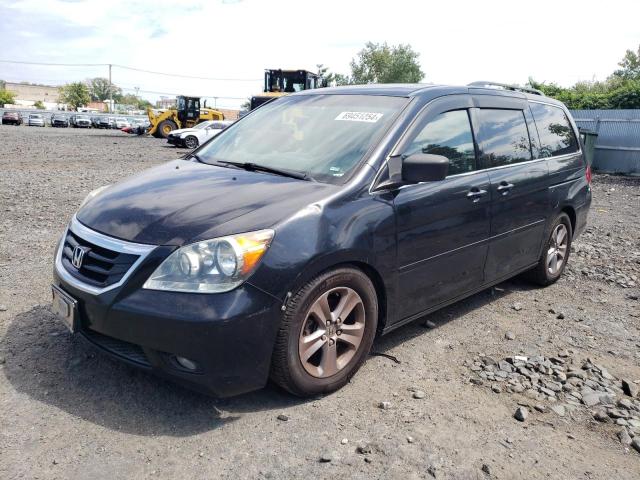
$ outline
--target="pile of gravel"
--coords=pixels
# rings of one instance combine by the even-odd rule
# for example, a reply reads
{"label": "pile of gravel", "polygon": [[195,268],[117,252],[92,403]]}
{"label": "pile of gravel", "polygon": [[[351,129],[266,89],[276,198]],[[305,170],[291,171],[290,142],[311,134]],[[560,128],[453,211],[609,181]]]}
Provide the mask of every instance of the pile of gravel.
{"label": "pile of gravel", "polygon": [[[540,412],[551,410],[561,417],[571,417],[574,411],[586,408],[596,421],[614,424],[622,428],[618,431],[618,437],[625,446],[631,445],[640,453],[640,384],[629,379],[618,379],[603,366],[590,359],[585,360],[580,367],[576,366],[570,352],[564,351],[555,356],[549,357],[538,355],[528,357],[515,355],[498,361],[489,356],[479,356],[472,362],[466,362],[469,369],[478,375],[470,380],[477,385],[486,385],[495,393],[505,392],[523,395],[533,400],[544,402],[551,405],[537,404],[533,407]],[[515,413],[515,418],[520,421],[526,421],[529,412],[521,405]]]}

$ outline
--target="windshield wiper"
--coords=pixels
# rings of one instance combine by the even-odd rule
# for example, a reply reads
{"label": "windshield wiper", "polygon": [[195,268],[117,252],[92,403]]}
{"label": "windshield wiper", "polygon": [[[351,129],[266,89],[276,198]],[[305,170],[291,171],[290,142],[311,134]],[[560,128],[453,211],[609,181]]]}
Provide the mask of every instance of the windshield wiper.
{"label": "windshield wiper", "polygon": [[187,159],[193,158],[200,163],[205,163],[197,154],[193,153],[189,153],[189,154],[182,158]]}
{"label": "windshield wiper", "polygon": [[216,163],[227,165],[230,165],[250,171],[256,171],[274,174],[291,178],[310,181],[316,181],[306,173],[284,169],[280,169],[250,162],[240,162],[221,160],[216,160]]}

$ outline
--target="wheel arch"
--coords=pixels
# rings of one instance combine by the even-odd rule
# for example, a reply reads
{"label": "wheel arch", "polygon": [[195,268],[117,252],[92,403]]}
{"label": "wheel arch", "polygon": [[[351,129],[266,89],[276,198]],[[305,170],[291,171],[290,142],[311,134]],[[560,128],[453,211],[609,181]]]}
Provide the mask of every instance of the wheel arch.
{"label": "wheel arch", "polygon": [[572,236],[574,235],[576,228],[576,219],[577,221],[576,213],[575,209],[571,206],[570,205],[566,205],[562,207],[561,212],[567,214],[570,220]]}

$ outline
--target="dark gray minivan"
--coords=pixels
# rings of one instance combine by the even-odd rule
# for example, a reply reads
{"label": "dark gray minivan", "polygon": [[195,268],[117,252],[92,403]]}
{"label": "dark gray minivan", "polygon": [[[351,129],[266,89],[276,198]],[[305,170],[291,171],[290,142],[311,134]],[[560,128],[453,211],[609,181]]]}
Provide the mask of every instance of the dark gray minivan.
{"label": "dark gray minivan", "polygon": [[296,395],[313,395],[342,387],[365,360],[375,337],[522,272],[542,286],[558,280],[568,262],[572,239],[584,229],[591,200],[590,169],[585,162],[574,122],[563,104],[533,91],[483,82],[464,87],[421,85],[371,85],[310,90],[280,98],[256,109],[181,160],[170,162],[91,193],[71,220],[56,251],[53,290],[54,308],[70,328],[104,351],[131,364],[222,397],[261,388],[269,378]]}

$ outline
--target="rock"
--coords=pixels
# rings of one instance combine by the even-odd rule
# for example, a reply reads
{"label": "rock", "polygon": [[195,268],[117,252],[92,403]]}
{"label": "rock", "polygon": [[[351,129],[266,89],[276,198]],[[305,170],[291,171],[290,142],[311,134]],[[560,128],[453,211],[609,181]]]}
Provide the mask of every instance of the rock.
{"label": "rock", "polygon": [[546,408],[544,405],[540,404],[535,404],[534,407],[535,410],[542,413],[546,412]]}
{"label": "rock", "polygon": [[597,410],[593,415],[594,419],[600,422],[607,422],[609,421],[609,417],[604,410]]}
{"label": "rock", "polygon": [[565,414],[565,407],[562,405],[553,405],[549,408],[553,411],[559,416],[563,417]]}
{"label": "rock", "polygon": [[502,393],[502,390],[498,384],[492,384],[491,388],[493,392],[498,394]]}
{"label": "rock", "polygon": [[512,309],[516,311],[521,311],[523,307],[521,306],[523,305],[517,302],[512,305]]}
{"label": "rock", "polygon": [[563,319],[565,318],[565,314],[561,312],[556,315],[557,320],[558,319]]}
{"label": "rock", "polygon": [[511,365],[511,364],[504,360],[502,360],[498,362],[498,368],[503,371],[510,372],[514,371]]}
{"label": "rock", "polygon": [[3,312],[8,310],[6,306],[4,305],[0,305],[0,312]]}
{"label": "rock", "polygon": [[412,436],[408,435],[406,438],[407,442],[411,444],[414,443],[415,440],[414,439]]}
{"label": "rock", "polygon": [[596,405],[600,404],[600,394],[597,392],[592,392],[594,391],[591,392],[586,394],[582,393],[582,402],[588,407],[592,407]]}
{"label": "rock", "polygon": [[358,445],[356,449],[357,453],[365,455],[368,454],[372,453],[372,448],[370,444],[368,443],[362,443]]}
{"label": "rock", "polygon": [[482,472],[486,474],[487,475],[491,475],[491,471],[489,465],[485,464],[483,464],[481,468]]}
{"label": "rock", "polygon": [[387,410],[391,408],[391,402],[386,401],[382,401],[378,403],[378,408],[385,410]]}
{"label": "rock", "polygon": [[323,453],[319,458],[319,461],[322,463],[328,463],[332,461],[334,457],[334,455],[330,452],[325,452],[327,453]]}
{"label": "rock", "polygon": [[347,438],[343,438],[341,441],[342,446],[343,445],[346,445],[348,443],[348,439]]}
{"label": "rock", "polygon": [[523,422],[528,418],[529,412],[527,408],[521,406],[516,409],[514,416],[515,419],[521,422]]}
{"label": "rock", "polygon": [[632,440],[628,433],[626,429],[621,429],[617,434],[617,436],[619,440],[623,445],[627,446],[631,444]]}
{"label": "rock", "polygon": [[640,437],[636,436],[631,443],[631,445],[634,449],[640,453]]}
{"label": "rock", "polygon": [[433,465],[429,465],[427,469],[427,472],[431,477],[436,478],[437,476],[437,470],[435,466]]}
{"label": "rock", "polygon": [[289,420],[289,418],[288,416],[283,414],[279,414],[277,417],[278,420],[283,421],[285,422]]}
{"label": "rock", "polygon": [[0,365],[4,364],[6,363],[6,359],[4,357],[0,357]]}
{"label": "rock", "polygon": [[640,387],[629,379],[622,379],[622,387],[625,394],[633,398],[636,398],[640,392]]}
{"label": "rock", "polygon": [[515,334],[513,332],[509,331],[508,330],[505,334],[505,339],[508,340],[514,340],[515,338]]}
{"label": "rock", "polygon": [[413,398],[416,399],[421,399],[425,398],[426,394],[424,391],[420,390],[417,390],[413,392]]}
{"label": "rock", "polygon": [[625,409],[630,410],[633,408],[633,404],[632,401],[626,398],[621,398],[617,403],[618,406]]}

